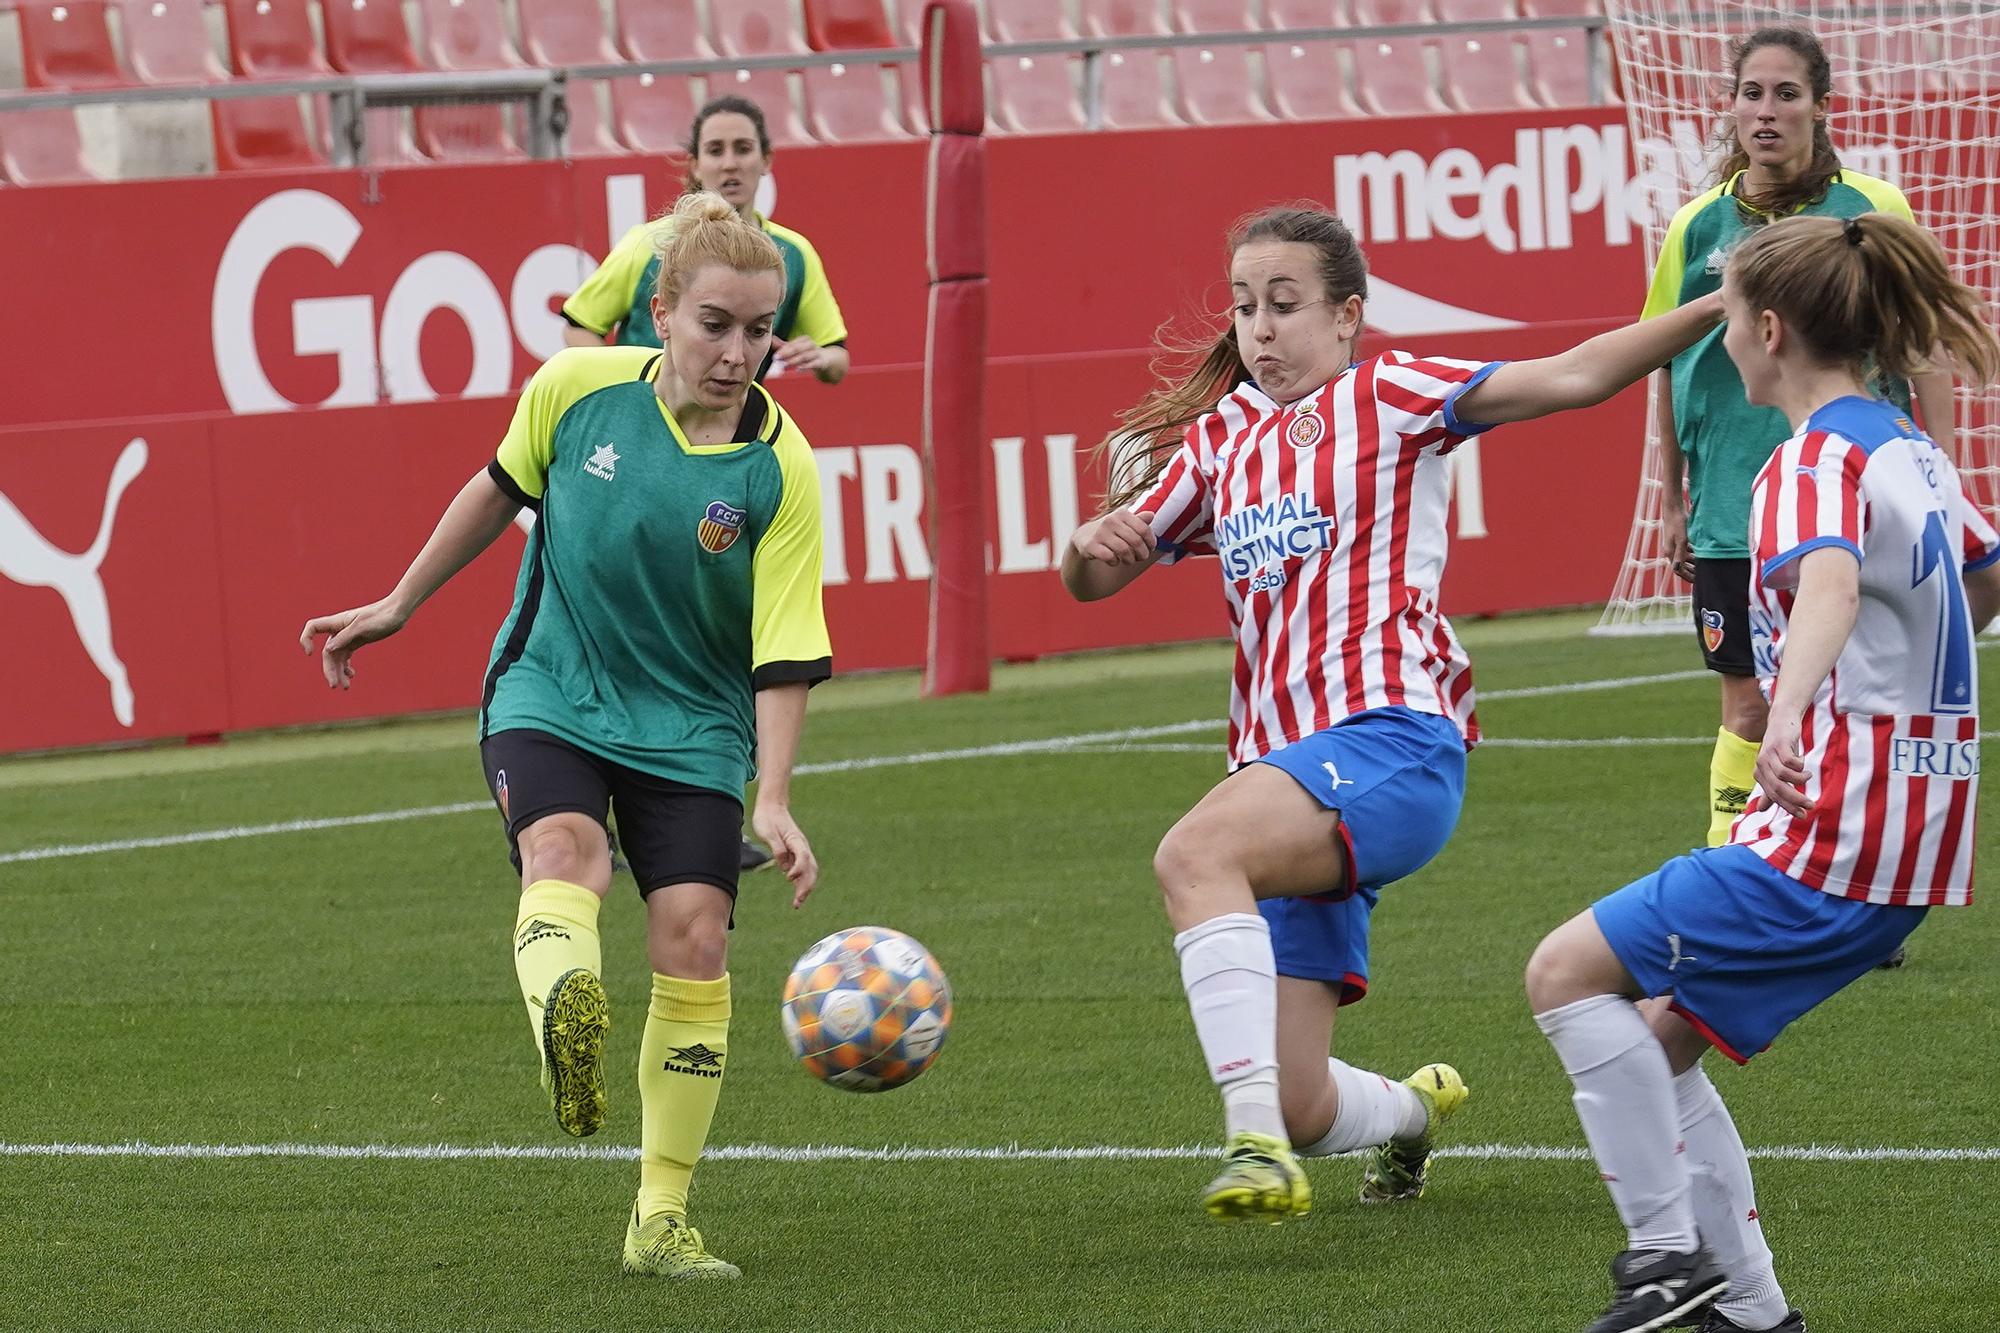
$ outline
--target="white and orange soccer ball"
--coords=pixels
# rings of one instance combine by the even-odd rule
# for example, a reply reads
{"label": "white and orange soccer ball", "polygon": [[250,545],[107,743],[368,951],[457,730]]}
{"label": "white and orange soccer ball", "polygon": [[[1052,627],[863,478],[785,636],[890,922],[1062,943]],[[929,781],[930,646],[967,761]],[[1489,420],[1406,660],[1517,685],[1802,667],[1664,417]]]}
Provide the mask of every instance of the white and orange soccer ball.
{"label": "white and orange soccer ball", "polygon": [[910,936],[887,928],[866,926],[837,931],[816,942],[794,965],[783,992],[782,1021],[791,1049],[808,1072],[831,1086],[856,1092],[878,1092],[907,1084],[932,1064],[944,1042],[953,1016],[950,986],[934,957]]}

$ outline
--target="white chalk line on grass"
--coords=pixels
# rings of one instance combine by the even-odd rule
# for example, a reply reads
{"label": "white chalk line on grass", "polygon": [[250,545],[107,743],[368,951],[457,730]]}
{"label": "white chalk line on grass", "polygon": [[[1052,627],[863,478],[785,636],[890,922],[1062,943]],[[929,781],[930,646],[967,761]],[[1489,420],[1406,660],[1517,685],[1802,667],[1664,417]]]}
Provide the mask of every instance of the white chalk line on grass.
{"label": "white chalk line on grass", "polygon": [[[557,1161],[624,1162],[638,1160],[637,1148],[589,1145],[347,1145],[307,1143],[209,1144],[132,1141],[121,1143],[0,1143],[0,1157],[89,1158],[192,1160],[293,1159],[388,1161]],[[843,1162],[892,1163],[953,1162],[1105,1162],[1214,1159],[1221,1156],[1221,1148],[1203,1145],[1156,1147],[1109,1145],[1039,1148],[1019,1146],[856,1146],[743,1144],[708,1147],[703,1160],[790,1164]],[[2000,1163],[2000,1148],[1864,1147],[1793,1145],[1748,1148],[1752,1159],[1820,1163]],[[1440,1147],[1436,1157],[1486,1161],[1564,1162],[1589,1160],[1589,1151],[1581,1146],[1488,1144]]]}
{"label": "white chalk line on grass", "polygon": [[[492,810],[490,801],[470,801],[343,816],[293,820],[79,844],[62,844],[0,853],[0,866],[85,856],[374,825]],[[841,773],[969,759],[979,759],[1043,753],[1098,752],[1156,738],[1212,731],[1226,725],[1218,718],[895,755],[869,756],[799,765],[794,776]],[[1609,678],[1483,692],[1481,699],[1490,701],[1581,693],[1696,679],[1710,675],[1703,669]],[[1712,738],[1501,738],[1484,740],[1482,748],[1569,748],[1712,743]],[[1180,746],[1146,746],[1151,752],[1183,752]],[[1184,752],[1213,751],[1214,746],[1189,746]]]}

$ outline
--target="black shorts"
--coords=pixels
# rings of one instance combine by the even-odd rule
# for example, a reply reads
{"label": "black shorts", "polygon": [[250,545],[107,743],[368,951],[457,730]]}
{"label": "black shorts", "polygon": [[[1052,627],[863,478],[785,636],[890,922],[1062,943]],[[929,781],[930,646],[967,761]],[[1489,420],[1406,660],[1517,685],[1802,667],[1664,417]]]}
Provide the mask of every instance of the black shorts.
{"label": "black shorts", "polygon": [[610,828],[607,812],[615,819],[619,850],[629,863],[642,895],[668,885],[691,882],[712,884],[735,896],[738,884],[743,813],[742,801],[721,793],[650,775],[597,756],[551,734],[533,729],[511,729],[489,735],[480,745],[486,780],[503,817],[511,861],[518,873],[522,864],[516,838],[531,823],[556,813],[579,812]]}
{"label": "black shorts", "polygon": [[1750,677],[1755,675],[1749,628],[1749,585],[1750,563],[1748,558],[1694,558],[1693,602],[1695,627],[1707,669],[1723,675]]}

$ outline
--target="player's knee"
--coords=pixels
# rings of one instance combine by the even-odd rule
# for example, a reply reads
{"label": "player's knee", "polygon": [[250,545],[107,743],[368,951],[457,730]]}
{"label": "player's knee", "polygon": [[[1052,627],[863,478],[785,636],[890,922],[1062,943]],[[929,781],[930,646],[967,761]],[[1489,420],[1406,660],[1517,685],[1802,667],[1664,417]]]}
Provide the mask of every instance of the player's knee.
{"label": "player's knee", "polygon": [[1722,707],[1722,725],[1734,735],[1746,741],[1760,742],[1768,722],[1769,709],[1766,701],[1753,682],[1744,677],[1750,688],[1732,688],[1726,692]]}
{"label": "player's knee", "polygon": [[589,845],[583,832],[570,822],[557,820],[537,824],[522,835],[520,850],[529,880],[555,879],[583,885],[601,893],[600,879],[608,883],[609,873],[608,843],[596,847]]}
{"label": "player's knee", "polygon": [[690,920],[673,941],[674,974],[698,978],[719,977],[726,969],[727,919],[719,920],[703,915]]}
{"label": "player's knee", "polygon": [[1170,903],[1183,899],[1199,885],[1213,879],[1218,869],[1218,856],[1212,839],[1206,836],[1198,822],[1183,819],[1164,836],[1157,848],[1153,860],[1154,874],[1164,896]]}
{"label": "player's knee", "polygon": [[1562,947],[1558,932],[1545,937],[1531,955],[1525,972],[1525,985],[1531,1012],[1542,1013],[1569,1002],[1575,971]]}

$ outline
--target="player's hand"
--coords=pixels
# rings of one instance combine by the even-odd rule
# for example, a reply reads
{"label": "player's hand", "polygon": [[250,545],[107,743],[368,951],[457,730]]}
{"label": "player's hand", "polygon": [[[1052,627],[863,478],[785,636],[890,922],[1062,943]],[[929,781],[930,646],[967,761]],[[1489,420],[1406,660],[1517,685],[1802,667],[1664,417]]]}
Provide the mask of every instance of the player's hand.
{"label": "player's hand", "polygon": [[1800,748],[1800,723],[1797,718],[1782,724],[1773,716],[1768,726],[1755,763],[1755,772],[1758,786],[1773,803],[1795,817],[1803,818],[1811,813],[1814,804],[1802,791],[1808,776]]}
{"label": "player's hand", "polygon": [[355,674],[351,660],[354,651],[365,644],[385,639],[397,632],[407,623],[408,615],[389,597],[377,602],[331,615],[315,617],[306,622],[299,639],[302,650],[311,653],[319,636],[327,636],[321,655],[323,673],[329,688],[348,689]]}
{"label": "player's hand", "polygon": [[1151,558],[1157,545],[1147,516],[1131,510],[1119,510],[1084,524],[1072,536],[1071,543],[1082,558],[1112,565],[1141,564]]}
{"label": "player's hand", "polygon": [[1687,533],[1687,515],[1684,505],[1673,503],[1670,498],[1664,506],[1662,514],[1662,532],[1663,552],[1674,573],[1684,581],[1690,583],[1694,582],[1695,570],[1691,547]]}
{"label": "player's hand", "polygon": [[755,807],[751,821],[754,832],[771,850],[775,862],[791,882],[794,890],[793,908],[800,907],[815,888],[819,871],[818,863],[806,837],[792,817],[788,807],[772,805],[759,801]]}
{"label": "player's hand", "polygon": [[809,337],[801,336],[794,339],[777,343],[774,348],[775,359],[788,373],[815,373],[828,362],[828,352]]}

